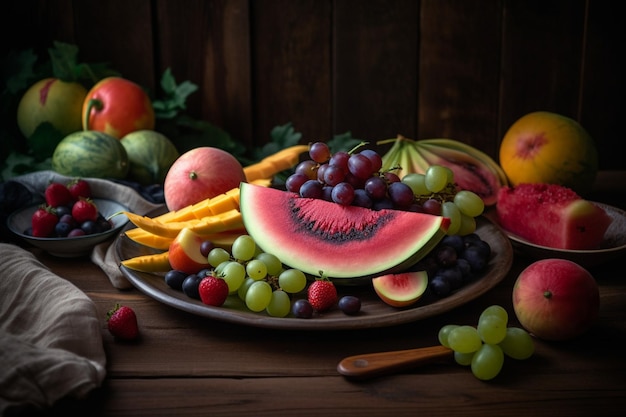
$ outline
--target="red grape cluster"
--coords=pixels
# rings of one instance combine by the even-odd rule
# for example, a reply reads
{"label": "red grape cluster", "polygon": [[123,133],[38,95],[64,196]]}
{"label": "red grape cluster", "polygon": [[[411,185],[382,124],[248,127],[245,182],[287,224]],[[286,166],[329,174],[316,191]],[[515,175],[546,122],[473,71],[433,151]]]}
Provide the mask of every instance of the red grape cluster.
{"label": "red grape cluster", "polygon": [[288,191],[298,193],[301,197],[322,199],[344,205],[351,205],[379,210],[384,208],[405,210],[424,211],[416,203],[414,193],[410,186],[402,182],[398,176],[391,172],[380,172],[382,165],[382,158],[376,151],[369,149],[348,152],[340,151],[332,154],[327,144],[323,142],[316,142],[310,145],[309,154],[310,159],[301,162],[297,165],[293,174],[288,177],[285,184]]}

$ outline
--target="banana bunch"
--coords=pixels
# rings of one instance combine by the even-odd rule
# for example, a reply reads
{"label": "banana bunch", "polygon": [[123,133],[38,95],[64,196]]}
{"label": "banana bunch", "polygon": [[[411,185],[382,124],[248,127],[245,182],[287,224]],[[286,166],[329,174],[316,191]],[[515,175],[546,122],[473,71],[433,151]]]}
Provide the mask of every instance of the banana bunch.
{"label": "banana bunch", "polygon": [[378,145],[394,142],[392,146],[382,157],[383,162],[382,171],[392,170],[401,178],[410,173],[417,173],[424,174],[430,165],[439,165],[448,167],[452,170],[458,188],[471,191],[479,195],[487,206],[495,204],[499,188],[508,184],[506,175],[500,166],[488,155],[470,145],[451,139],[440,138],[436,139],[412,140],[399,135],[398,138],[379,141]]}

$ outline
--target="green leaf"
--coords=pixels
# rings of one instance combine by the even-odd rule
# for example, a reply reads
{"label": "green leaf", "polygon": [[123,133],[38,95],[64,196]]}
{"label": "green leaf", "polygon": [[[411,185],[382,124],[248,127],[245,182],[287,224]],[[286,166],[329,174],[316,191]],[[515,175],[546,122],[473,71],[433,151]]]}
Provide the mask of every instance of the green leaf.
{"label": "green leaf", "polygon": [[11,152],[0,167],[1,171],[2,181],[7,181],[13,177],[40,170],[51,170],[51,158],[37,162],[33,156],[23,154],[15,152]]}
{"label": "green leaf", "polygon": [[187,116],[180,116],[177,120],[177,124],[181,130],[175,140],[176,147],[181,153],[193,148],[201,146],[212,146],[229,152],[236,157],[241,156],[245,150],[245,147],[236,141],[224,130],[206,121],[200,120],[196,120]]}
{"label": "green leaf", "polygon": [[251,150],[252,158],[253,162],[259,161],[265,157],[277,152],[285,148],[298,144],[302,137],[301,133],[295,131],[291,122],[289,122],[283,125],[275,126],[270,133],[271,141],[260,147],[255,148]]}
{"label": "green leaf", "polygon": [[280,126],[275,126],[272,130],[270,134],[272,141],[284,148],[298,144],[303,135],[299,132],[296,132],[291,122],[289,122]]}
{"label": "green leaf", "polygon": [[39,124],[31,136],[27,139],[30,150],[30,153],[36,161],[40,161],[52,156],[57,145],[65,136],[49,122],[44,122]]}
{"label": "green leaf", "polygon": [[164,95],[163,99],[156,99],[152,102],[156,117],[163,119],[171,119],[176,117],[180,111],[186,109],[186,101],[189,95],[197,90],[198,86],[189,81],[185,81],[179,85],[177,84],[175,79],[169,67],[163,74],[161,80],[161,85]]}
{"label": "green leaf", "polygon": [[36,76],[34,70],[37,58],[32,49],[17,52],[13,51],[9,53],[6,59],[3,63],[3,76],[6,85],[7,93],[13,95],[17,94],[26,89],[31,85]]}
{"label": "green leaf", "polygon": [[53,43],[54,47],[48,49],[52,65],[53,73],[55,77],[67,82],[76,81],[77,79],[78,51],[78,46],[56,41]]}
{"label": "green leaf", "polygon": [[339,151],[348,151],[350,150],[364,141],[360,139],[353,138],[351,132],[349,131],[342,134],[335,134],[331,140],[327,141],[327,143],[331,150],[331,153],[335,153]]}

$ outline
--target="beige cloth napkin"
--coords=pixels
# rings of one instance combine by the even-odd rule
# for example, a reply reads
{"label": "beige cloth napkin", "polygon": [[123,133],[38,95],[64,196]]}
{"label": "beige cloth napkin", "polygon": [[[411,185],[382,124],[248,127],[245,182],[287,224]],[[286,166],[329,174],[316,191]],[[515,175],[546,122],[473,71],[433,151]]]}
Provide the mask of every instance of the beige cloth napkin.
{"label": "beige cloth napkin", "polygon": [[[83,178],[90,183],[92,191],[94,197],[111,199],[127,206],[131,212],[143,215],[162,206],[149,202],[133,189],[124,185],[98,178]],[[132,284],[123,275],[119,267],[119,259],[116,253],[114,240],[109,240],[96,246],[91,254],[91,260],[105,272],[114,287],[122,290],[131,288]],[[21,183],[34,193],[43,193],[47,185],[53,181],[68,183],[73,178],[60,175],[53,171],[40,171],[11,179]]]}
{"label": "beige cloth napkin", "polygon": [[53,405],[59,399],[70,396],[80,398],[93,389],[100,386],[105,376],[106,359],[102,341],[102,318],[97,316],[97,310],[92,300],[70,282],[52,273],[31,252],[12,244],[0,243],[0,415],[6,415],[10,409],[44,409]]}

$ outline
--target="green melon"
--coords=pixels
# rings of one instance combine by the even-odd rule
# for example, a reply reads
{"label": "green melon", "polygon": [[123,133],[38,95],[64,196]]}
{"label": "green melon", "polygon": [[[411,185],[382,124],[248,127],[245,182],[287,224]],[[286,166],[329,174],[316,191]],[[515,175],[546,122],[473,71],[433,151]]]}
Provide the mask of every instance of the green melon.
{"label": "green melon", "polygon": [[144,185],[159,184],[163,184],[167,173],[169,169],[179,156],[179,153],[174,144],[164,135],[158,132],[150,130],[140,130],[129,133],[120,140],[128,155],[130,166],[128,177]]}
{"label": "green melon", "polygon": [[126,177],[129,169],[129,160],[125,149],[118,139],[103,132],[95,131],[78,131],[66,136],[56,147],[52,157],[52,169],[63,175],[75,177],[88,177],[122,179]]}
{"label": "green melon", "polygon": [[403,270],[412,265],[429,253],[445,235],[449,222],[447,218],[420,213],[386,209],[377,211],[354,206],[345,206],[319,199],[301,198],[296,194],[280,190],[242,183],[240,187],[240,208],[246,230],[262,250],[274,254],[286,265],[312,275],[319,275],[321,271],[333,281],[344,283],[361,283],[360,278],[370,278],[387,273]]}

